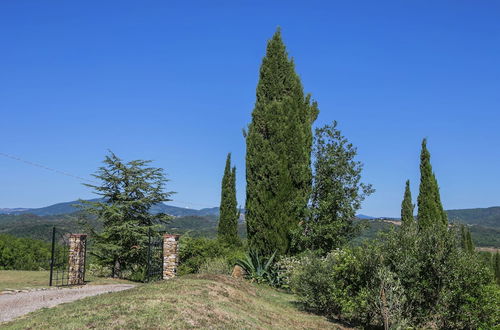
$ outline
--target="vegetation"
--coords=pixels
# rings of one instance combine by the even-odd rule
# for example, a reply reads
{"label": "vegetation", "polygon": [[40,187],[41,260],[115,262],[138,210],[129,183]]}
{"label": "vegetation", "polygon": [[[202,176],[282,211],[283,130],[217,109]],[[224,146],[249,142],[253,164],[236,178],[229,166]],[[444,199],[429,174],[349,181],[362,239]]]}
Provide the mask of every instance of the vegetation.
{"label": "vegetation", "polygon": [[420,159],[420,184],[418,200],[418,223],[421,228],[432,226],[433,223],[440,223],[444,226],[448,225],[447,216],[442,206],[440,196],[438,184],[430,162],[430,154],[427,148],[427,140],[423,138]]}
{"label": "vegetation", "polygon": [[488,208],[465,209],[457,210],[450,210],[446,211],[448,215],[449,219],[455,222],[459,222],[469,224],[500,229],[500,207],[492,207]]}
{"label": "vegetation", "polygon": [[222,183],[221,193],[220,212],[218,227],[218,238],[232,244],[236,244],[239,242],[238,233],[238,222],[240,214],[237,209],[236,188],[236,167],[231,168],[231,156],[230,152],[227,156],[225,168]]}
{"label": "vegetation", "polygon": [[413,216],[415,206],[412,201],[412,199],[410,187],[410,182],[408,179],[406,182],[405,188],[404,197],[401,208],[401,221],[403,225],[406,224],[410,224],[414,222],[414,214]]}
{"label": "vegetation", "polygon": [[313,154],[314,158],[314,169],[313,184],[309,215],[299,228],[296,238],[296,250],[301,251],[308,249],[315,250],[324,255],[332,250],[343,246],[354,237],[358,230],[353,221],[356,213],[365,197],[374,192],[371,185],[360,182],[363,165],[354,159],[358,151],[341,133],[337,128],[337,122],[332,124],[316,129]]}
{"label": "vegetation", "polygon": [[256,100],[251,122],[246,135],[246,216],[248,237],[250,246],[264,254],[270,255],[277,250],[279,255],[290,251],[292,234],[300,220],[304,219],[308,200],[311,189],[311,176],[310,159],[312,144],[312,125],[318,114],[317,104],[311,101],[309,96],[305,96],[299,76],[295,72],[293,60],[289,59],[279,28],[267,45],[266,55],[262,62],[256,94]]}
{"label": "vegetation", "polygon": [[190,275],[171,280],[144,285],[125,291],[90,297],[71,303],[60,305],[54,308],[36,311],[21,319],[1,325],[3,329],[78,329],[85,328],[118,329],[124,328],[135,329],[223,328],[254,329],[335,329],[339,326],[321,317],[297,310],[295,296],[264,286],[252,284],[225,276],[205,275]]}
{"label": "vegetation", "polygon": [[170,193],[163,191],[166,179],[161,168],[146,167],[151,161],[135,160],[125,163],[112,152],[104,158],[104,166],[100,167],[94,177],[101,181],[100,185],[85,184],[96,192],[102,199],[95,201],[83,201],[82,209],[87,213],[96,217],[98,221],[102,223],[102,230],[98,231],[94,228],[90,228],[94,241],[93,254],[98,263],[111,269],[114,277],[122,278],[124,270],[142,273],[142,269],[146,263],[148,233],[157,229],[159,223],[165,223],[171,218],[165,213],[150,213],[152,206],[169,200]]}
{"label": "vegetation", "polygon": [[237,260],[235,263],[244,269],[247,278],[258,283],[262,283],[266,282],[271,284],[275,281],[275,276],[273,272],[273,264],[276,253],[274,253],[269,257],[264,256],[260,255],[258,250],[250,250],[247,255],[243,258]]}
{"label": "vegetation", "polygon": [[500,288],[491,283],[492,275],[490,269],[473,254],[467,253],[461,249],[455,231],[441,231],[439,224],[437,228],[429,227],[418,231],[415,226],[404,227],[397,231],[393,231],[382,240],[375,241],[362,247],[333,251],[324,258],[319,258],[313,255],[303,256],[300,263],[291,272],[291,290],[298,294],[302,303],[311,310],[333,317],[337,317],[368,326],[381,326],[385,323],[394,328],[404,328],[408,327],[468,329],[473,328],[491,328],[500,321],[496,305],[500,298]]}
{"label": "vegetation", "polygon": [[4,234],[0,234],[0,270],[41,270],[48,269],[49,267],[51,255],[51,244],[43,241],[26,238],[17,238],[13,236]]}
{"label": "vegetation", "polygon": [[196,273],[200,272],[201,269],[216,261],[220,263],[221,259],[226,263],[227,267],[233,267],[238,259],[242,258],[245,254],[245,250],[243,246],[235,246],[230,243],[216,239],[201,238],[195,238],[185,235],[180,238],[179,247],[179,261],[178,274],[181,275]]}

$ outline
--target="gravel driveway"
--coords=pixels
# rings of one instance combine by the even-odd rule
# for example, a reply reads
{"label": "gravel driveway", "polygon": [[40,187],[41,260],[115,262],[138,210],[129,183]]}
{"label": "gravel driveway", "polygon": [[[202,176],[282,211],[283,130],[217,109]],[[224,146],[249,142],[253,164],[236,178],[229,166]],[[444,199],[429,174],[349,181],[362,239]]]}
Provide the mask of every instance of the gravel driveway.
{"label": "gravel driveway", "polygon": [[72,288],[59,288],[40,291],[22,292],[11,294],[0,295],[0,322],[9,321],[17,317],[45,307],[52,307],[62,303],[74,301],[85,297],[98,295],[104,293],[126,290],[134,287],[134,285],[126,284],[112,284],[108,285],[90,285]]}

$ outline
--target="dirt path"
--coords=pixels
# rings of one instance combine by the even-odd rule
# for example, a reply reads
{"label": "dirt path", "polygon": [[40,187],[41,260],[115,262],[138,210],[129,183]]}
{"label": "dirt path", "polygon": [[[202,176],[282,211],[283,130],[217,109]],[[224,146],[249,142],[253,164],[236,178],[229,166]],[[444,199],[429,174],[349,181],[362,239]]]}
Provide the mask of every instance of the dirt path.
{"label": "dirt path", "polygon": [[73,288],[60,288],[41,291],[22,292],[11,294],[0,295],[0,322],[9,321],[17,317],[45,307],[52,307],[62,303],[74,301],[85,297],[98,295],[104,293],[126,290],[134,287],[134,285],[126,284],[112,284],[108,285],[90,285]]}

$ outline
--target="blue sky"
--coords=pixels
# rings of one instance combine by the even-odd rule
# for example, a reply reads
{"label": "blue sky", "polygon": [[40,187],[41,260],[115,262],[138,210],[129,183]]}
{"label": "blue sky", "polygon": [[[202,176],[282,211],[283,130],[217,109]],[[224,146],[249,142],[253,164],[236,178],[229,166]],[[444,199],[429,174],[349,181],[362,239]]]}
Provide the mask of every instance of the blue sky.
{"label": "blue sky", "polygon": [[[306,89],[319,103],[321,113],[315,125],[322,125],[336,119],[345,136],[358,147],[359,159],[365,164],[364,179],[378,190],[363,203],[362,213],[378,216],[398,216],[405,180],[410,179],[414,199],[418,193],[420,141],[426,136],[446,209],[500,205],[500,60],[500,4],[496,1],[226,1],[197,2],[181,1],[1,1],[0,6],[0,111],[1,116],[0,151],[82,177],[88,177],[98,167],[108,148],[124,159],[153,159],[155,165],[166,169],[170,180],[168,189],[176,192],[174,205],[198,208],[218,205],[220,198],[220,181],[227,152],[232,152],[238,173],[237,186],[239,203],[244,203],[244,168],[245,146],[242,131],[249,123],[254,101],[259,66],[268,40],[278,25]],[[92,193],[76,179],[0,156],[0,207],[39,207],[58,202],[93,197]]]}

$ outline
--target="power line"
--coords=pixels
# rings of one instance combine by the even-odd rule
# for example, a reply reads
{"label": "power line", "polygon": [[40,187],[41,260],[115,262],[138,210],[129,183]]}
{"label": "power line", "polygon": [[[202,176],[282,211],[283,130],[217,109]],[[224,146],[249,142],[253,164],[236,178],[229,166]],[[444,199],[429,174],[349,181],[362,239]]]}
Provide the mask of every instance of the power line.
{"label": "power line", "polygon": [[93,183],[97,183],[99,182],[93,180],[84,178],[67,172],[52,168],[39,163],[37,163],[23,159],[19,157],[1,152],[0,151],[0,156],[3,156],[29,165],[47,170],[63,175],[85,181]]}
{"label": "power line", "polygon": [[[62,175],[78,179],[78,180],[90,182],[96,184],[100,184],[97,181],[89,179],[84,178],[64,171],[52,168],[42,164],[23,159],[17,156],[1,152],[0,151],[0,156],[14,160],[36,167],[40,168]],[[213,205],[200,204],[188,202],[177,200],[172,200],[172,202],[183,204],[190,206],[213,207]]]}

